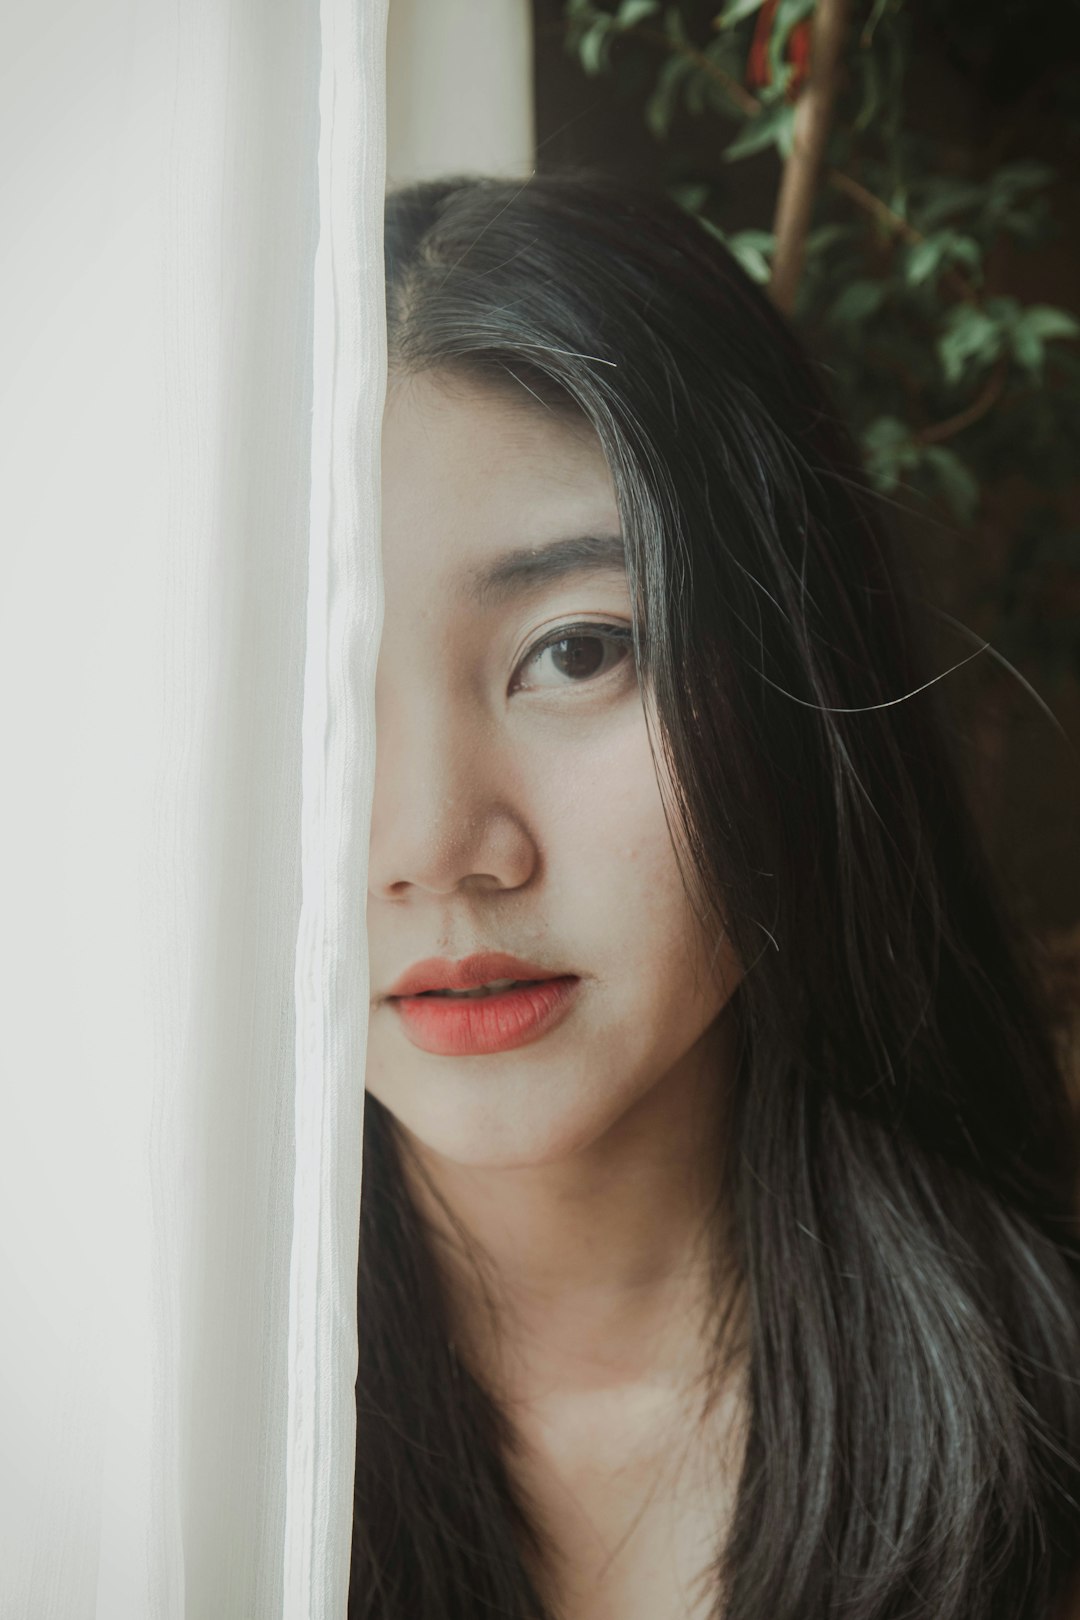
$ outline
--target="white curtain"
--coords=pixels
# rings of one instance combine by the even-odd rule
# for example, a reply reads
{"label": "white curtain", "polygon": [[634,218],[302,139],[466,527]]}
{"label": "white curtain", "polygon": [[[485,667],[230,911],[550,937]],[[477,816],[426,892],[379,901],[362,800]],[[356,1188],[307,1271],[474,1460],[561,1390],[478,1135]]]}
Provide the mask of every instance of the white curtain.
{"label": "white curtain", "polygon": [[377,436],[385,376],[381,256],[386,0],[0,0],[0,940],[0,1617],[10,1620],[343,1620],[351,1534],[362,1081],[369,992],[364,925],[373,748],[373,688],[382,603],[377,553]]}

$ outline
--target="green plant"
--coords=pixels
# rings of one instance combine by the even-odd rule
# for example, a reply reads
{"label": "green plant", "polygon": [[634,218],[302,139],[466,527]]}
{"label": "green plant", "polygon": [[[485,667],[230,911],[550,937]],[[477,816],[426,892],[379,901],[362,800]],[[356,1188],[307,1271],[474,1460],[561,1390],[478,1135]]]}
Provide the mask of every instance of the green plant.
{"label": "green plant", "polygon": [[[1054,241],[1058,211],[1050,200],[1063,182],[1055,168],[1017,147],[1024,120],[983,149],[947,149],[915,124],[909,102],[913,27],[908,0],[729,0],[723,5],[653,0],[565,0],[562,22],[565,44],[587,74],[612,73],[639,87],[640,113],[652,136],[669,149],[669,188],[770,291],[829,369],[833,390],[861,440],[870,474],[882,493],[906,497],[984,544],[985,568],[974,567],[968,602],[979,608],[979,626],[1005,656],[1025,660],[1046,683],[1080,673],[1080,536],[1076,524],[1075,422],[1080,421],[1080,321],[1073,310],[1016,296],[1009,266],[1017,248],[1036,253]],[[723,165],[763,160],[771,154],[772,169],[758,189],[761,216],[747,229],[725,229]],[[956,36],[1019,26],[1007,4],[977,8],[938,0],[934,24]],[[1080,74],[1049,61],[1040,93],[1061,98],[1060,127],[1075,144],[1080,133]],[[1004,538],[993,534],[1002,479],[1020,480],[1032,492],[1027,512]]]}

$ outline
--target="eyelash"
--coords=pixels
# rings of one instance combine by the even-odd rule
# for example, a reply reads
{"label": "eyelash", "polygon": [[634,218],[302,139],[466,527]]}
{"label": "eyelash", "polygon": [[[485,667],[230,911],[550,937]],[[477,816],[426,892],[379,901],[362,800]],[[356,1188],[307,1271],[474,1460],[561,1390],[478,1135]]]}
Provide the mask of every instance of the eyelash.
{"label": "eyelash", "polygon": [[[593,639],[612,642],[632,650],[632,630],[625,626],[588,622],[560,626],[532,646],[518,665],[518,673],[536,662],[547,649],[567,641],[582,639]],[[611,669],[599,674],[575,681],[568,679],[561,684],[568,686],[587,686],[611,674],[615,671]]]}

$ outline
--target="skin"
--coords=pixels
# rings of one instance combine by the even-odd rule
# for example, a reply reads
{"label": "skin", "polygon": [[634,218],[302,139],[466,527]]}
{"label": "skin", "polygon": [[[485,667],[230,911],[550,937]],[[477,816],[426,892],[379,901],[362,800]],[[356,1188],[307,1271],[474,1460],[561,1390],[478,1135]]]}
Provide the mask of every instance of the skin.
{"label": "skin", "polygon": [[[518,1474],[553,1542],[543,1577],[568,1620],[663,1620],[707,1614],[709,1597],[691,1589],[714,1552],[730,1501],[739,1426],[733,1396],[722,1394],[707,1425],[699,1422],[710,1282],[703,1233],[717,1190],[725,1088],[735,1044],[733,995],[742,973],[728,940],[704,938],[683,890],[645,724],[652,697],[639,686],[630,646],[611,645],[599,673],[585,679],[557,647],[527,659],[537,640],[560,625],[632,623],[625,573],[579,574],[483,608],[460,591],[461,572],[506,550],[574,535],[620,533],[611,474],[591,427],[519,394],[455,377],[391,376],[383,429],[383,623],[376,682],[377,743],[367,912],[372,998],[365,1083],[404,1128],[414,1193],[430,1218],[450,1282],[457,1341],[512,1414],[523,1442]],[[429,1055],[412,1047],[385,992],[406,966],[431,954],[459,958],[483,948],[504,949],[583,979],[571,1014],[542,1039],[502,1054],[460,1058]],[[498,1314],[491,1316],[451,1229],[450,1212],[480,1248]],[[572,642],[596,667],[605,643]]]}

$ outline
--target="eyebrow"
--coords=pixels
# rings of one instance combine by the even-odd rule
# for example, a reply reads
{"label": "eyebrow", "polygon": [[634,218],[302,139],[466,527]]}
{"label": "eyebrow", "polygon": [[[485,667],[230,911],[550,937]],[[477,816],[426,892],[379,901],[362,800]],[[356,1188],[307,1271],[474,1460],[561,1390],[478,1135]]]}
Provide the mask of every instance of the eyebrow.
{"label": "eyebrow", "polygon": [[624,575],[626,570],[625,544],[621,535],[585,535],[554,540],[541,546],[506,550],[493,560],[465,572],[464,591],[483,607],[545,587],[573,575],[607,572]]}

